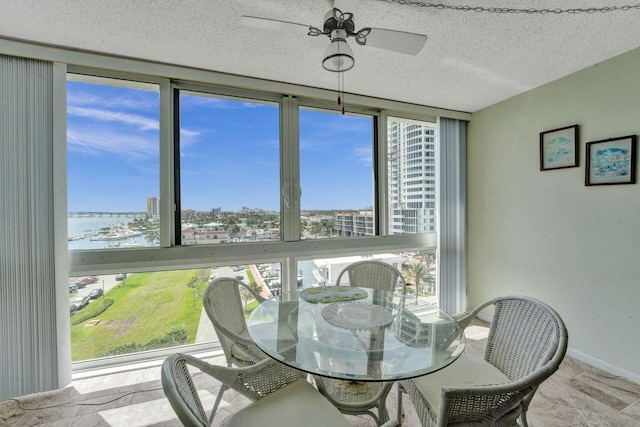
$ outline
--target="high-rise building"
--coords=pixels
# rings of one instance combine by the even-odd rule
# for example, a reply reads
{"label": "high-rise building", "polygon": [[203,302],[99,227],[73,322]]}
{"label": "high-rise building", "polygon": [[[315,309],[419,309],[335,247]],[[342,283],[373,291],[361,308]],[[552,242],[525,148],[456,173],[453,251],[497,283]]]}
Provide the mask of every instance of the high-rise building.
{"label": "high-rise building", "polygon": [[390,121],[388,126],[389,156],[389,188],[390,234],[415,234],[435,231],[436,223],[436,155],[435,128],[422,123]]}
{"label": "high-rise building", "polygon": [[151,196],[153,197],[147,197],[147,215],[151,217],[155,217],[159,216],[159,197],[155,197]]}
{"label": "high-rise building", "polygon": [[[413,234],[434,232],[436,228],[436,160],[435,128],[423,122],[390,121],[388,127],[388,174],[389,230],[390,234]],[[373,210],[357,212],[337,213],[335,219],[334,230],[338,236],[362,236],[374,234],[374,219]]]}

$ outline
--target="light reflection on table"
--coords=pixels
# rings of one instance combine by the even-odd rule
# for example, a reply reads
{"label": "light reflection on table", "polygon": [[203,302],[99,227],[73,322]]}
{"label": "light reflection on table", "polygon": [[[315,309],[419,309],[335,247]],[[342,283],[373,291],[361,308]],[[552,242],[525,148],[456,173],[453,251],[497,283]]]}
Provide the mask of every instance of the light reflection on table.
{"label": "light reflection on table", "polygon": [[[358,288],[366,292],[366,298],[335,302],[330,297],[318,303],[307,301],[308,291],[302,295],[298,292],[287,293],[261,303],[250,315],[248,331],[251,337],[267,355],[291,367],[313,374],[331,378],[358,381],[393,381],[421,376],[440,369],[455,361],[464,349],[464,334],[456,321],[436,306],[413,299],[408,300],[400,294],[366,288]],[[389,323],[369,328],[362,325],[379,323]],[[367,308],[354,304],[366,304]],[[357,317],[350,317],[350,313],[355,313]]]}

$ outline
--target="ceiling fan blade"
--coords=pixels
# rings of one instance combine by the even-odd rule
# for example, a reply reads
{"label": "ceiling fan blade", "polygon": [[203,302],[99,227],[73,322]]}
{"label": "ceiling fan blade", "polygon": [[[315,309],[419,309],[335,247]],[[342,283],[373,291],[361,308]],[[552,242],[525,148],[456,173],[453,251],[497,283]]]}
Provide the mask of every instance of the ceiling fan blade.
{"label": "ceiling fan blade", "polygon": [[271,19],[248,16],[242,16],[241,19],[242,24],[248,27],[263,29],[298,33],[308,35],[310,26],[306,25]]}
{"label": "ceiling fan blade", "polygon": [[372,28],[370,33],[366,37],[366,46],[374,47],[398,52],[410,55],[417,55],[425,44],[427,39],[427,35],[384,29]]}

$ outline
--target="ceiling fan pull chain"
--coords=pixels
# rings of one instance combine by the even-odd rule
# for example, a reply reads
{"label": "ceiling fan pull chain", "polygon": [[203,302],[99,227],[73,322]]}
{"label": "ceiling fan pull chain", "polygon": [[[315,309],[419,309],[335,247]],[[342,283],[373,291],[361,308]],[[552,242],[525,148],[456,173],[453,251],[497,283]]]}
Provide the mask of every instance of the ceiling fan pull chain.
{"label": "ceiling fan pull chain", "polygon": [[341,96],[342,92],[341,85],[341,72],[338,72],[338,95],[337,102],[338,106],[340,106],[342,105]]}
{"label": "ceiling fan pull chain", "polygon": [[338,105],[342,105],[342,115],[346,114],[345,113],[344,100],[345,96],[344,93],[344,72],[340,72],[339,75],[339,82],[340,92],[342,96],[342,102],[340,102],[340,95],[338,101]]}

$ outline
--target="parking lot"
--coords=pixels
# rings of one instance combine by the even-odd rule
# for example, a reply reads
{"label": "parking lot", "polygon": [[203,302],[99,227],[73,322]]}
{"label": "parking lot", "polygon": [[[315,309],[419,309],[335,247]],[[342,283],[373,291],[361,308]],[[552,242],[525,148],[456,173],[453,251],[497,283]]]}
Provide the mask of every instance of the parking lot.
{"label": "parking lot", "polygon": [[[116,285],[123,283],[123,281],[116,280],[117,274],[108,274],[110,275],[90,276],[88,277],[95,277],[98,279],[94,283],[90,283],[74,292],[69,292],[69,299],[80,297],[88,297],[92,290],[97,289],[102,289],[104,293],[103,293],[102,297],[98,297],[97,299],[90,299],[89,303],[102,300],[105,294]],[[69,285],[76,283],[88,276],[81,276],[77,277],[71,277],[69,280]]]}

